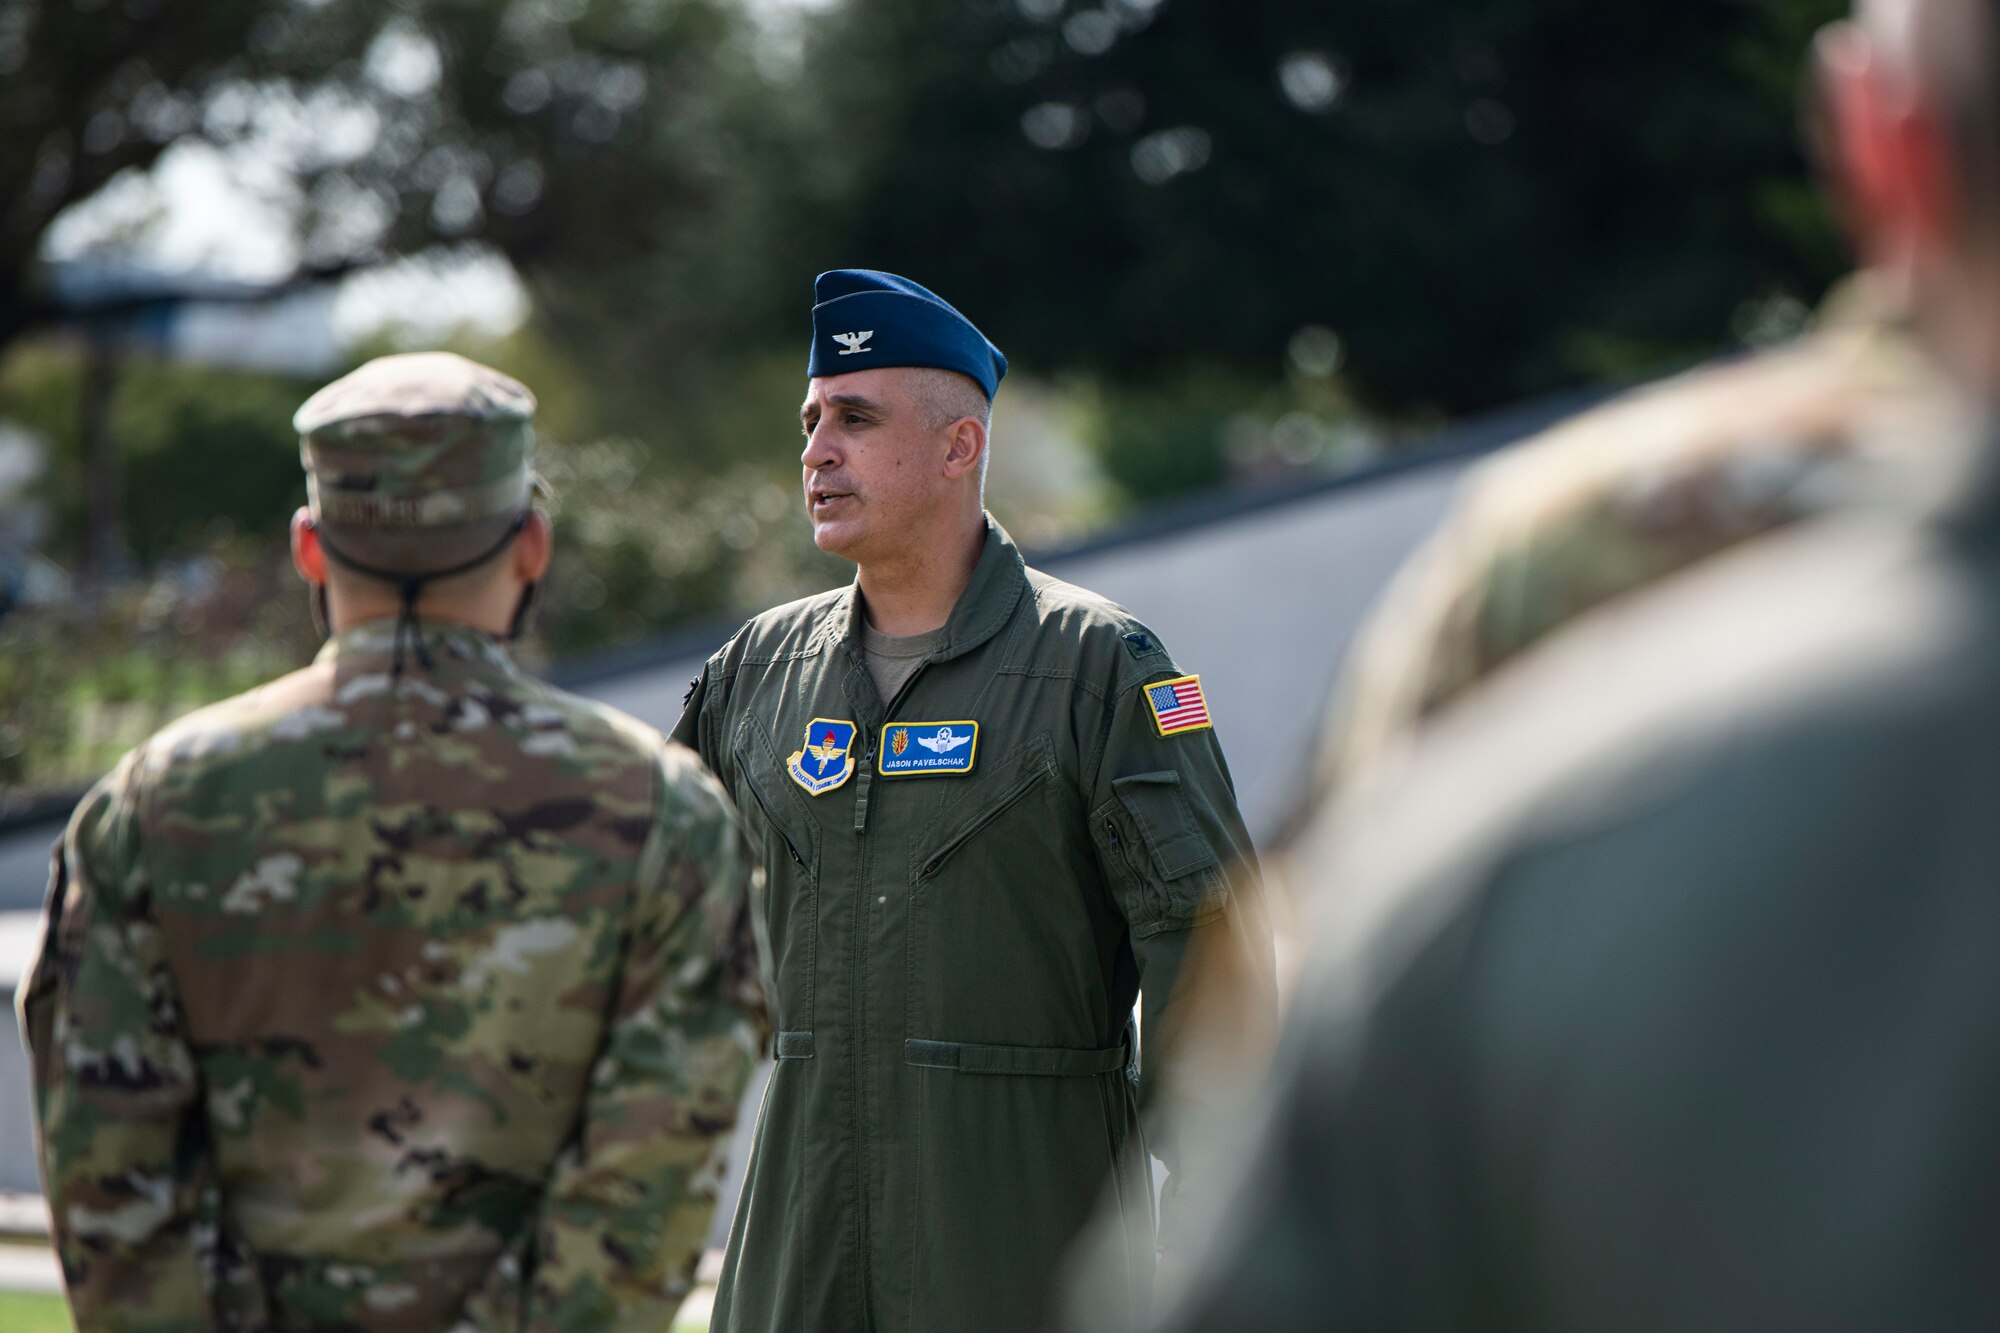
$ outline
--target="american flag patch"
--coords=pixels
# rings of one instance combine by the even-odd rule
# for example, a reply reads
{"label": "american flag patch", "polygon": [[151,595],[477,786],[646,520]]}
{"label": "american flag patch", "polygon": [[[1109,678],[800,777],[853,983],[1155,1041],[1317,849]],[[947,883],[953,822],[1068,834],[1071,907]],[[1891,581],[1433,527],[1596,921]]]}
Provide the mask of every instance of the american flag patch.
{"label": "american flag patch", "polygon": [[1146,686],[1146,697],[1155,717],[1159,735],[1166,736],[1211,727],[1212,723],[1198,677],[1191,675]]}

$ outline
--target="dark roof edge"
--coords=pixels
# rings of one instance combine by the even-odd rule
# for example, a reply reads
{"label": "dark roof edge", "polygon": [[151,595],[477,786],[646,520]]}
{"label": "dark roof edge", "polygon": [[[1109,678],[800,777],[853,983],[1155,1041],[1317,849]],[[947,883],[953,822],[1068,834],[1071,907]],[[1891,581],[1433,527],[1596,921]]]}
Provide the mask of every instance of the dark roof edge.
{"label": "dark roof edge", "polygon": [[54,793],[36,794],[0,805],[0,837],[10,836],[45,824],[52,839],[67,822],[72,811],[88,790],[87,786]]}
{"label": "dark roof edge", "polygon": [[724,618],[714,618],[620,647],[590,653],[574,660],[554,664],[544,678],[561,689],[575,691],[618,677],[690,657],[706,658],[747,620],[747,615]]}
{"label": "dark roof edge", "polygon": [[1442,428],[1424,444],[1354,470],[1329,475],[1292,478],[1167,501],[1146,510],[1113,529],[1074,544],[1030,553],[1030,563],[1042,568],[1126,546],[1142,544],[1187,529],[1220,523],[1496,451],[1594,406],[1625,386],[1608,389],[1595,387],[1554,394]]}

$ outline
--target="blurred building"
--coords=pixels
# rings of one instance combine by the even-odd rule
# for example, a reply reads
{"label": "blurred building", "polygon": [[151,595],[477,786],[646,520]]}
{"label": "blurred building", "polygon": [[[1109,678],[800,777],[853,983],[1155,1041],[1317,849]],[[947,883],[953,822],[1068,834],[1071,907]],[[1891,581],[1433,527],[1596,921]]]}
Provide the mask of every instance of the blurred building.
{"label": "blurred building", "polygon": [[272,285],[112,261],[74,260],[46,265],[44,298],[63,328],[76,330],[123,353],[140,353],[197,365],[311,377],[327,373],[339,364],[342,350],[334,327],[335,286],[321,278]]}

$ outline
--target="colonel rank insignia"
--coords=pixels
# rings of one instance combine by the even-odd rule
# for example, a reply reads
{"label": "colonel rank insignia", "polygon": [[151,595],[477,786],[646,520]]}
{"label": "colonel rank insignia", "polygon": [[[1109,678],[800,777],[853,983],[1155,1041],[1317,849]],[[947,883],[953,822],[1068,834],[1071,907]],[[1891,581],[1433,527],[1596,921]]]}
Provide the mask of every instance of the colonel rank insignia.
{"label": "colonel rank insignia", "polygon": [[1198,676],[1191,675],[1147,685],[1144,690],[1160,735],[1166,736],[1213,727]]}
{"label": "colonel rank insignia", "polygon": [[881,745],[878,751],[878,772],[885,777],[965,774],[972,770],[977,749],[978,725],[973,720],[946,722],[893,722],[884,728]]}
{"label": "colonel rank insignia", "polygon": [[787,762],[788,772],[794,781],[812,795],[819,795],[839,787],[851,777],[855,769],[852,751],[858,728],[854,722],[814,718],[809,725],[804,748],[792,754]]}

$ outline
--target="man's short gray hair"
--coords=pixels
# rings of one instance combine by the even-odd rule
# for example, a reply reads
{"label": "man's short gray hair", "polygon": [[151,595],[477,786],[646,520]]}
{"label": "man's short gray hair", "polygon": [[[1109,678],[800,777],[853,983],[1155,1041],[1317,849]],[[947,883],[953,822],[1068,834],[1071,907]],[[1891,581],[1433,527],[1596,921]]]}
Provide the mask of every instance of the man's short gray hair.
{"label": "man's short gray hair", "polygon": [[927,367],[914,370],[913,392],[923,414],[923,424],[927,430],[941,430],[957,420],[968,417],[979,422],[988,435],[988,449],[981,455],[980,484],[983,491],[990,454],[991,404],[982,387],[970,377],[957,371]]}

